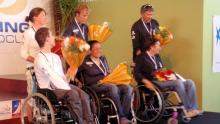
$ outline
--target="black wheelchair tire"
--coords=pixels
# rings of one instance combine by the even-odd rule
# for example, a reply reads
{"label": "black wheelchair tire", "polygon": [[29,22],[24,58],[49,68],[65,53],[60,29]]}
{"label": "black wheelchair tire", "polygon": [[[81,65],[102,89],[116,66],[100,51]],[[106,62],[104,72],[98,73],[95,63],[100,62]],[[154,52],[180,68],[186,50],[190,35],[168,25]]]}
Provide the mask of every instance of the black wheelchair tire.
{"label": "black wheelchair tire", "polygon": [[[157,115],[153,118],[149,120],[143,120],[137,116],[137,114],[136,113],[138,112],[136,112],[134,113],[135,119],[136,117],[137,122],[142,124],[143,122],[143,124],[152,123],[158,123],[161,119],[163,116],[163,115],[165,108],[165,102],[163,96],[161,92],[157,87],[156,89],[156,93],[158,98],[160,98],[161,102],[160,100],[161,104],[160,109]],[[141,87],[145,87],[141,85],[142,86],[139,86],[135,88],[134,89],[133,96],[134,94],[134,100],[132,100],[136,102],[136,106],[139,106],[144,103],[141,103],[140,96],[139,88]],[[131,108],[135,111],[135,107],[133,107],[134,105],[131,106],[134,108]],[[132,104],[134,104],[133,101]]]}

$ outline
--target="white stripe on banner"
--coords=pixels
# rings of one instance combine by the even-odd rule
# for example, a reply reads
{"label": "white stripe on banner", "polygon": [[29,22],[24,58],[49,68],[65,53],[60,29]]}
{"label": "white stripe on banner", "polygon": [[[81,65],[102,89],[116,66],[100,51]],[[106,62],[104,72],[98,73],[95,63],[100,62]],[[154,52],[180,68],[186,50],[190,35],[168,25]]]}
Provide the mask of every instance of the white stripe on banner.
{"label": "white stripe on banner", "polygon": [[22,38],[23,40],[23,31],[27,29],[29,24],[28,23],[24,21],[26,16],[28,16],[29,13],[32,8],[37,7],[41,7],[45,9],[47,13],[48,24],[47,27],[49,27],[52,31],[53,29],[54,25],[53,19],[54,19],[51,12],[53,12],[52,4],[53,0],[0,0],[0,60],[1,58],[0,65],[0,75],[17,74],[24,74],[26,65],[25,64],[24,60],[20,57],[20,49],[22,42],[23,44]]}

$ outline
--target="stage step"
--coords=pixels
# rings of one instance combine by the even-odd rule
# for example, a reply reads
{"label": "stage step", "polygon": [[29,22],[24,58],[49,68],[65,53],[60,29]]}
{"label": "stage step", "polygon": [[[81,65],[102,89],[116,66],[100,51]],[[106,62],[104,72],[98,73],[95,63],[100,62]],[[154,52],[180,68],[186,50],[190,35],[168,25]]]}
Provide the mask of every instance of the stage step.
{"label": "stage step", "polygon": [[0,123],[1,121],[1,120],[5,120],[9,119],[20,118],[21,112],[21,104],[23,103],[24,99],[16,99],[14,100],[0,101]]}
{"label": "stage step", "polygon": [[27,90],[27,85],[26,80],[24,75],[1,75],[0,78],[0,124],[4,122],[4,124],[5,124],[5,121],[3,120],[12,120],[16,119],[20,120],[21,110],[21,105],[27,95],[26,88]]}

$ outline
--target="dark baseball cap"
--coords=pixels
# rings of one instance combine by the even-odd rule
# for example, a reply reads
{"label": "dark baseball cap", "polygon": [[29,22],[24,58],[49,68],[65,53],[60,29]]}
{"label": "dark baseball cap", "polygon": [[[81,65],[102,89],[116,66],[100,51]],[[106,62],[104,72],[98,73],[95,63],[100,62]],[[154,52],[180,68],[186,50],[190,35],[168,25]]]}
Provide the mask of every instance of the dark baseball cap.
{"label": "dark baseball cap", "polygon": [[153,6],[150,4],[144,4],[146,5],[142,5],[141,8],[140,12],[142,13],[146,11],[154,11]]}

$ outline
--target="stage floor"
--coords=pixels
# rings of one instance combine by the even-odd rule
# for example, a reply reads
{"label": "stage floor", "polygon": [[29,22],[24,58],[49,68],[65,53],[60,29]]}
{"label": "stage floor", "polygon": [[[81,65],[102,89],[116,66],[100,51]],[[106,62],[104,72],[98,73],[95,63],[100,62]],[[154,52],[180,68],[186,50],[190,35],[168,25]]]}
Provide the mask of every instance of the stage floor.
{"label": "stage floor", "polygon": [[[26,82],[25,77],[24,75],[0,75],[0,102],[3,102],[9,100],[13,100],[24,99],[27,95],[26,90],[27,86]],[[198,116],[198,117],[192,119],[188,124],[220,124],[220,113],[209,112],[205,112],[202,116]],[[20,119],[18,118],[16,119],[4,120],[0,120],[0,124],[20,124]],[[163,119],[159,124],[167,124],[167,120]],[[180,124],[183,122],[179,122],[179,124]]]}
{"label": "stage floor", "polygon": [[0,75],[0,78],[5,79],[11,79],[22,80],[26,80],[26,78],[24,74],[15,74],[13,75]]}
{"label": "stage floor", "polygon": [[[192,119],[188,124],[219,124],[220,122],[220,113],[210,112],[203,112],[205,113],[201,116],[199,116],[197,117]],[[14,119],[10,120],[0,121],[0,124],[20,124],[20,119]],[[167,124],[167,120],[162,120],[161,123],[158,124]],[[180,122],[177,124],[185,124],[181,122]],[[101,121],[100,124],[102,124]]]}

